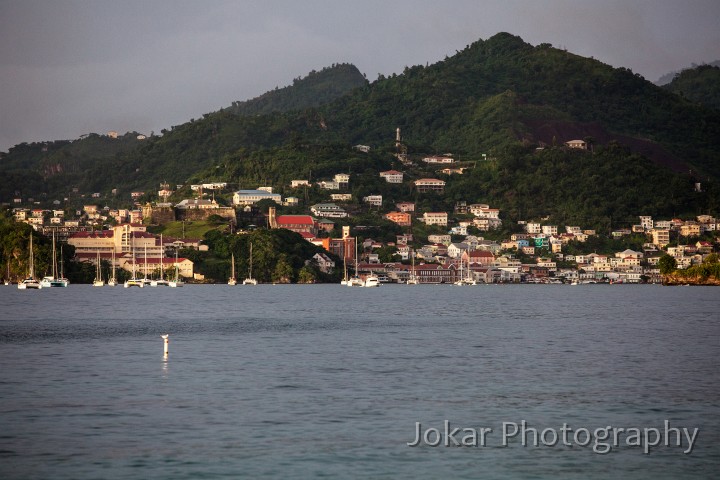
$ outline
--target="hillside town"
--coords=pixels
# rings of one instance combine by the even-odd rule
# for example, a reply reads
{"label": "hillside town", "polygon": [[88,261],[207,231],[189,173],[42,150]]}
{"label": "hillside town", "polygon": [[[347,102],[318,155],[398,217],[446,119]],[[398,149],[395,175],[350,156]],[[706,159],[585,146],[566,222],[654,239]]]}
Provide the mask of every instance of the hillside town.
{"label": "hillside town", "polygon": [[[283,196],[269,186],[231,191],[226,181],[190,185],[191,197],[174,202],[167,201],[184,185],[177,185],[175,191],[164,182],[151,201],[143,190],[130,192],[127,199],[128,209],[100,206],[101,194],[73,192],[86,200],[82,208],[73,211],[61,208],[59,200],[52,203],[58,208],[29,208],[22,206],[34,199],[15,198],[13,212],[16,221],[29,223],[36,231],[74,245],[76,260],[92,263],[109,262],[113,267],[146,275],[176,267],[183,278],[205,282],[204,272],[198,270],[190,259],[176,256],[182,249],[209,250],[202,238],[153,234],[147,228],[179,221],[184,225],[213,218],[233,234],[244,235],[247,229],[237,227],[241,218],[254,220],[253,228],[286,229],[299,234],[298,238],[322,248],[327,253],[315,255],[312,260],[324,273],[341,272],[345,278],[350,273],[361,278],[376,275],[381,283],[406,283],[411,279],[421,284],[478,283],[659,283],[661,278],[658,262],[666,254],[674,258],[678,268],[683,269],[701,263],[718,249],[718,220],[708,214],[689,219],[658,219],[645,215],[638,215],[636,224],[609,232],[611,239],[643,236],[642,248],[635,250],[627,248],[610,253],[577,253],[570,246],[582,245],[601,234],[582,225],[557,225],[546,219],[519,220],[508,237],[500,239],[494,233],[504,227],[502,211],[487,204],[457,201],[452,211],[420,211],[412,199],[389,202],[378,193],[355,199],[350,192],[351,174],[339,172],[332,177],[317,180],[295,179],[283,189],[295,194]],[[410,186],[415,195],[443,195],[446,180],[425,177],[409,181],[405,172],[392,169],[377,173],[386,184]],[[403,230],[392,239],[377,240],[366,234],[364,226],[347,224],[359,209],[373,212]],[[421,158],[422,165],[442,167],[438,172],[444,175],[461,175],[467,166],[459,167],[451,154]],[[326,193],[326,201],[302,207],[303,189],[314,186]],[[402,147],[398,130],[398,159],[408,168],[412,165]],[[581,140],[571,140],[565,143],[568,149],[587,149],[587,143]],[[277,214],[278,208],[305,209],[305,213]],[[413,233],[418,224],[433,230],[423,237]],[[230,198],[232,205],[224,205],[215,198]],[[355,150],[368,151],[370,146],[356,145]]]}

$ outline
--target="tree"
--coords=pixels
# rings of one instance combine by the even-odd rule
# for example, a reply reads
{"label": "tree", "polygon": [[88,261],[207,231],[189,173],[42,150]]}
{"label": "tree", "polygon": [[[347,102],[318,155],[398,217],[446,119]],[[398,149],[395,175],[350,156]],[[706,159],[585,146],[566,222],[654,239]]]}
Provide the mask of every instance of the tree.
{"label": "tree", "polygon": [[291,283],[293,271],[292,267],[289,263],[285,254],[281,254],[278,259],[272,277],[273,282],[280,283]]}
{"label": "tree", "polygon": [[307,284],[311,284],[316,283],[317,280],[314,269],[306,265],[301,268],[298,275],[298,283]]}
{"label": "tree", "polygon": [[377,250],[378,255],[380,263],[389,263],[397,261],[397,258],[396,258],[398,250],[395,246],[384,246]]}
{"label": "tree", "polygon": [[659,269],[661,274],[666,275],[672,273],[677,267],[677,262],[675,258],[667,254],[665,254],[659,259],[658,264]]}

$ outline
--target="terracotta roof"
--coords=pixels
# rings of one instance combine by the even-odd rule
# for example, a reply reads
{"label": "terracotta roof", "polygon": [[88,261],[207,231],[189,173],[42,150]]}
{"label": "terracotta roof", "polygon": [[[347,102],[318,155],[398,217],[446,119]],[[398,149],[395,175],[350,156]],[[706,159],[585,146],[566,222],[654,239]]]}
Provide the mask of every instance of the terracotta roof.
{"label": "terracotta roof", "polygon": [[276,218],[277,224],[294,224],[313,225],[314,221],[312,217],[308,215],[281,215]]}

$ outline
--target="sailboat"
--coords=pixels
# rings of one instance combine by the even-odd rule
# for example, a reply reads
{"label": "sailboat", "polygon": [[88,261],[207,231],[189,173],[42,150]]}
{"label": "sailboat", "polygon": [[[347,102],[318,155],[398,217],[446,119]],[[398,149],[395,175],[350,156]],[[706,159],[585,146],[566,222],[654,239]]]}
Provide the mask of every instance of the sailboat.
{"label": "sailboat", "polygon": [[100,287],[104,286],[104,282],[102,278],[101,267],[100,253],[98,249],[97,253],[96,266],[96,276],[93,282],[93,286],[96,287]]}
{"label": "sailboat", "polygon": [[68,279],[64,276],[64,266],[63,247],[61,243],[60,250],[60,274],[59,272],[60,277],[56,281],[60,282],[62,287],[67,287],[70,283]]}
{"label": "sailboat", "polygon": [[237,285],[237,281],[235,275],[235,265],[234,254],[233,252],[231,259],[231,275],[228,281],[228,285],[233,286]]}
{"label": "sailboat", "polygon": [[148,286],[152,283],[148,277],[148,272],[147,251],[147,244],[145,244],[144,247],[144,265],[143,278],[141,281],[143,282],[144,286]]}
{"label": "sailboat", "polygon": [[164,279],[164,264],[163,260],[164,256],[164,251],[162,237],[162,233],[160,236],[161,255],[160,262],[160,279],[150,280],[150,286],[153,287],[164,286],[168,286],[169,282]]}
{"label": "sailboat", "polygon": [[4,280],[4,284],[7,286],[8,284],[9,286],[11,282],[10,279],[10,262],[8,258],[7,265],[7,272],[6,276]]}
{"label": "sailboat", "polygon": [[52,240],[53,240],[52,249],[51,275],[43,277],[40,283],[43,288],[58,287],[66,287],[68,284],[64,282],[57,278],[58,274],[56,252],[56,247],[55,232],[53,229],[53,233]]}
{"label": "sailboat", "polygon": [[359,277],[358,272],[358,250],[357,237],[355,237],[355,271],[354,276],[347,281],[346,285],[350,287],[360,287],[364,286],[363,280]]}
{"label": "sailboat", "polygon": [[178,253],[176,248],[175,253],[175,275],[174,279],[168,282],[168,286],[174,288],[182,287],[184,286],[184,282],[181,278],[179,274],[179,269],[177,261],[178,261]]}
{"label": "sailboat", "polygon": [[252,266],[253,262],[252,255],[252,249],[253,245],[254,244],[250,243],[249,267],[249,276],[243,280],[243,285],[257,285],[257,280],[253,278],[252,273]]}
{"label": "sailboat", "polygon": [[144,287],[144,283],[141,279],[137,279],[136,274],[136,266],[137,260],[135,256],[134,241],[134,235],[131,238],[131,247],[132,269],[132,275],[131,279],[124,281],[124,288],[128,288],[134,286],[142,288]]}
{"label": "sailboat", "polygon": [[343,250],[343,260],[344,276],[340,283],[341,285],[345,286],[349,286],[350,281],[348,277],[347,263],[346,252],[345,247]]}
{"label": "sailboat", "polygon": [[460,263],[460,274],[458,280],[454,282],[454,285],[460,286],[473,285],[477,285],[477,282],[473,279],[472,275],[472,271],[470,269],[470,261],[468,257],[467,270],[464,275],[462,256],[461,258]]}
{"label": "sailboat", "polygon": [[419,284],[419,282],[415,272],[415,255],[414,250],[411,251],[412,261],[412,266],[411,273],[406,283],[409,285],[415,285]]}
{"label": "sailboat", "polygon": [[115,257],[115,251],[113,247],[112,254],[112,258],[111,262],[112,264],[111,269],[112,267],[112,272],[110,278],[108,279],[107,286],[116,286],[117,284],[116,274]]}
{"label": "sailboat", "polygon": [[28,274],[27,278],[18,284],[18,289],[38,289],[42,288],[40,283],[34,277],[34,258],[33,253],[32,230],[30,234],[29,253],[29,257]]}

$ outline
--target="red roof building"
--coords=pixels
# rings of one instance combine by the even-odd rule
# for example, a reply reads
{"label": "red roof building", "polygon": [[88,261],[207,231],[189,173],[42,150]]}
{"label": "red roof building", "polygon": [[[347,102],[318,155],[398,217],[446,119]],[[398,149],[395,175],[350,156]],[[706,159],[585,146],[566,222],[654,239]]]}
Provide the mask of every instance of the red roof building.
{"label": "red roof building", "polygon": [[277,228],[284,228],[299,233],[305,232],[310,233],[314,236],[317,235],[317,228],[316,223],[312,216],[306,215],[281,215],[276,218]]}

